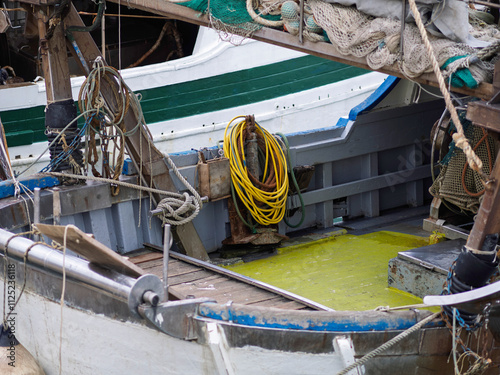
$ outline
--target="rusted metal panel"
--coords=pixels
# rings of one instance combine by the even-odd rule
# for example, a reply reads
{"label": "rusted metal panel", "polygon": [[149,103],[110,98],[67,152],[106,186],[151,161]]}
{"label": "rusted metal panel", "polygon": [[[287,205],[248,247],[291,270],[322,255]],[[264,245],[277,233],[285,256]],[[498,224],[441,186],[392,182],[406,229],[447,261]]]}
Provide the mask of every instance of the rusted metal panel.
{"label": "rusted metal panel", "polygon": [[229,158],[219,158],[200,163],[197,166],[199,181],[199,191],[201,196],[207,196],[212,201],[230,197],[230,187],[231,182],[229,162]]}
{"label": "rusted metal panel", "polygon": [[449,268],[453,262],[458,256],[462,247],[466,242],[462,239],[446,241],[412,250],[404,251],[398,253],[398,257],[390,260],[388,267],[388,285],[407,292],[422,298],[427,295],[433,295],[440,294],[447,276]]}

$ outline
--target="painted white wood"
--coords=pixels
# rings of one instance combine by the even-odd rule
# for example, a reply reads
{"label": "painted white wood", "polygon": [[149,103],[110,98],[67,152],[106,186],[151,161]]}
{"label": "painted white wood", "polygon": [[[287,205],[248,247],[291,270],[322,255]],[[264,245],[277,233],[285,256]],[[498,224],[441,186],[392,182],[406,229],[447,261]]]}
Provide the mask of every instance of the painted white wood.
{"label": "painted white wood", "polygon": [[[326,374],[336,373],[345,367],[336,352],[325,354],[311,354],[300,352],[284,352],[249,346],[241,348],[229,347],[221,333],[222,331],[216,322],[207,325],[209,332],[209,345],[201,345],[196,342],[177,339],[140,324],[115,320],[105,316],[74,308],[64,307],[61,318],[60,304],[25,290],[15,310],[15,334],[18,339],[34,357],[48,375],[59,375],[59,358],[62,358],[62,374],[73,375],[90,375],[101,374],[112,375],[135,374],[161,375],[172,374],[202,374],[253,375],[257,374],[270,375],[289,375]],[[95,304],[105,303],[98,292],[95,296]],[[0,283],[0,298],[3,298],[3,283]],[[62,321],[62,346],[60,342],[60,331]]]}
{"label": "painted white wood", "polygon": [[[155,144],[163,153],[172,153],[215,146],[223,139],[224,130],[228,122],[235,116],[253,114],[259,124],[272,133],[281,132],[286,134],[309,129],[334,126],[339,118],[348,114],[350,109],[361,102],[375,90],[383,81],[387,75],[375,72],[317,88],[260,102],[194,116],[148,124]],[[201,27],[199,33],[193,55],[171,61],[123,70],[121,73],[127,84],[134,91],[180,83],[265,65],[303,56],[305,54],[253,40],[244,40],[239,46],[220,40],[215,31]],[[45,86],[42,81],[22,87],[0,90],[0,111],[27,108],[35,106],[46,105]],[[11,147],[9,151],[14,171],[20,173],[33,163],[47,148],[47,142],[38,142],[28,146]],[[26,174],[39,172],[49,161],[49,156],[47,152],[36,164],[30,167]],[[73,97],[76,101],[84,77],[72,77],[71,81]]]}

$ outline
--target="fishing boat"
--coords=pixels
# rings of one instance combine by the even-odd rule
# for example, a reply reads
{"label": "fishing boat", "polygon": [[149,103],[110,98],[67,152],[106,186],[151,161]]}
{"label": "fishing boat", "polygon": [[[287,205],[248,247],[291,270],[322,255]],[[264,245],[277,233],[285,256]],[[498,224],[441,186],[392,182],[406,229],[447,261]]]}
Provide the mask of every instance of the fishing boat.
{"label": "fishing boat", "polygon": [[[116,70],[110,69],[99,56],[99,50],[86,31],[72,33],[81,66],[96,66],[87,75],[100,89],[98,96],[86,90],[79,109],[95,108],[87,114],[84,125],[100,135],[87,143],[110,139],[100,126],[117,118],[123,140],[113,133],[114,149],[126,148],[129,160],[111,171],[109,179],[91,173],[74,174],[80,161],[77,129],[75,146],[53,155],[50,172],[20,180],[13,176],[0,185],[0,249],[3,265],[4,335],[18,339],[6,345],[5,369],[23,365],[19,356],[21,343],[46,374],[132,373],[255,374],[314,374],[330,372],[341,374],[457,373],[458,369],[496,373],[500,356],[498,317],[499,283],[492,280],[498,268],[498,169],[496,144],[483,132],[498,130],[493,95],[497,82],[478,81],[476,86],[453,89],[462,120],[467,116],[480,141],[467,148],[452,108],[446,109],[430,73],[404,80],[411,70],[399,71],[392,65],[379,68],[383,74],[392,73],[377,90],[344,117],[331,119],[329,125],[271,136],[257,117],[247,113],[226,121],[222,156],[218,146],[167,154],[158,149],[142,117],[139,104]],[[423,298],[424,305],[381,307],[363,311],[339,310],[298,294],[213,264],[221,247],[269,251],[293,242],[328,241],[342,235],[340,227],[356,235],[398,227],[414,228],[416,222],[444,241],[398,253],[394,259],[382,263],[391,286]],[[305,39],[311,30],[304,29],[307,8],[296,2],[300,26],[295,31],[293,22],[283,29],[268,25],[253,31],[250,37],[369,69],[375,60],[341,54],[332,35],[315,32],[314,41]],[[130,2],[129,6],[197,24],[213,25],[212,14],[170,3]],[[72,112],[52,106],[60,98],[68,108],[74,105],[69,77],[49,68],[50,82],[61,82],[59,87],[48,86],[49,112]],[[44,66],[67,59],[54,46],[65,40],[61,27],[56,25],[43,57]],[[247,204],[256,186],[278,194],[263,203]],[[68,120],[47,114],[56,140],[65,132]],[[452,175],[464,181],[467,199],[445,187]],[[351,12],[363,18],[354,8],[313,0],[308,6]],[[82,28],[76,9],[70,6],[64,18],[68,26]],[[462,83],[473,77],[475,60],[460,72]],[[121,98],[130,98],[130,111],[121,112]],[[347,259],[354,264],[354,247],[347,248]],[[385,49],[381,35],[372,45]],[[474,164],[484,150],[485,165]],[[293,270],[282,271],[284,279],[293,276]],[[244,178],[249,175],[258,176],[250,185]],[[438,153],[441,164],[439,173],[434,159]],[[114,154],[110,145],[101,155]],[[482,55],[485,69],[492,62]],[[477,185],[475,172],[485,185]],[[362,247],[360,258],[370,250]],[[439,295],[444,282],[446,294]],[[370,267],[377,266],[374,255]]]}
{"label": "fishing boat", "polygon": [[[298,52],[235,36],[229,42],[211,28],[165,19],[127,18],[124,9],[123,28],[137,27],[138,33],[125,33],[120,45],[116,39],[118,24],[113,16],[105,29],[108,36],[107,59],[120,69],[124,81],[141,99],[141,107],[156,145],[161,151],[170,153],[215,146],[222,140],[227,119],[241,113],[254,113],[261,123],[272,132],[293,132],[303,129],[304,122],[320,128],[325,116],[342,117],[351,108],[362,101],[382,83],[386,75],[311,56]],[[45,108],[47,104],[45,84],[40,66],[36,64],[38,51],[36,34],[30,38],[26,37],[31,18],[26,19],[24,11],[10,11],[10,17],[17,22],[2,35],[5,40],[2,45],[0,65],[7,66],[3,71],[9,76],[0,87],[0,113],[9,146],[14,171],[19,174],[29,167],[28,174],[40,171],[49,161],[45,131]],[[77,101],[84,78],[71,57],[69,63],[72,98]],[[17,44],[20,38],[26,43],[20,49]],[[111,3],[109,13],[118,12]],[[149,54],[156,42],[161,45]],[[100,42],[102,38],[99,34],[93,37]],[[31,164],[41,156],[35,166]],[[141,58],[143,63],[134,66]]]}

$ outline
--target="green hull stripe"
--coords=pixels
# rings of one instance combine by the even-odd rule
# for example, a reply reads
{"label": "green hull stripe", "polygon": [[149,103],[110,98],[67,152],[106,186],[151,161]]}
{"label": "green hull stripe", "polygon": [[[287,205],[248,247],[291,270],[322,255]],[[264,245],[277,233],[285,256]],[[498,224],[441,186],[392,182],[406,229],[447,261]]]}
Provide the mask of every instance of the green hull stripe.
{"label": "green hull stripe", "polygon": [[[178,84],[140,91],[142,98],[141,104],[147,124],[191,116],[253,103],[291,94],[347,79],[367,73],[364,69],[350,66],[312,56],[305,56],[283,62]],[[12,147],[46,140],[44,133],[44,105],[27,109],[5,111],[0,114],[6,133],[8,145]]]}

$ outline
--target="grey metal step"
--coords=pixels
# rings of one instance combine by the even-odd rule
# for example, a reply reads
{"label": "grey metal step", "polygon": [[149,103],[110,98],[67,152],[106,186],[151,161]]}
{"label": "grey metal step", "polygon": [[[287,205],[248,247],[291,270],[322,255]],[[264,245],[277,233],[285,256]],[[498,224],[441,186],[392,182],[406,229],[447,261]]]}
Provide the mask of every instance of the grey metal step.
{"label": "grey metal step", "polygon": [[390,260],[388,270],[388,285],[395,288],[415,295],[422,298],[427,295],[433,295],[440,294],[447,276],[449,268],[458,256],[462,247],[466,241],[462,239],[444,241],[440,243],[406,251],[399,252],[397,257]]}

